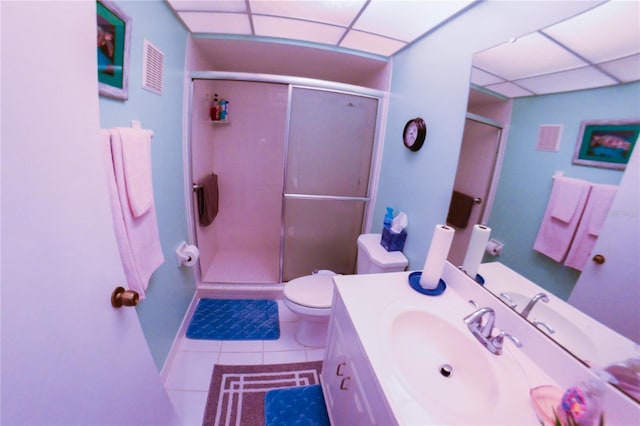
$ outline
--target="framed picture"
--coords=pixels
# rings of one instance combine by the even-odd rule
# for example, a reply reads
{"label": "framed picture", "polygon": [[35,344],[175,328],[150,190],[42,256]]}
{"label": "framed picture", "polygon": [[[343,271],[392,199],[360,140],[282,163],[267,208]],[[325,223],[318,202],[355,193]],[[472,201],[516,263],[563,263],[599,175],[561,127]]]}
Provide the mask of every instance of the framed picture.
{"label": "framed picture", "polygon": [[121,100],[128,100],[128,85],[131,30],[132,23],[130,18],[113,2],[105,0],[98,0],[97,5],[97,66],[100,95]]}
{"label": "framed picture", "polygon": [[640,134],[640,119],[633,120],[601,121],[582,121],[573,159],[573,164],[583,165],[606,168],[624,170]]}

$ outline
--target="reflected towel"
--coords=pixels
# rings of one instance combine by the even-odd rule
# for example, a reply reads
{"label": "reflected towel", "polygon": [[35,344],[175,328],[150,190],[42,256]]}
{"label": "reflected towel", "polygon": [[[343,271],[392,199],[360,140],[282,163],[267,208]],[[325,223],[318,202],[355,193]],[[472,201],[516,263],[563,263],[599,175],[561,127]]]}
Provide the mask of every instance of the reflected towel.
{"label": "reflected towel", "polygon": [[457,228],[463,229],[467,227],[468,223],[474,203],[474,198],[465,194],[455,191],[453,191],[448,213],[447,220],[448,224]]}
{"label": "reflected towel", "polygon": [[156,214],[152,198],[152,205],[145,213],[135,218],[130,207],[126,190],[122,143],[119,132],[115,130],[101,130],[101,138],[105,160],[114,228],[128,288],[137,292],[141,300],[145,298],[145,294],[151,274],[165,261],[160,243]]}
{"label": "reflected towel", "polygon": [[586,265],[605,221],[609,214],[609,211],[617,192],[617,186],[601,184],[594,184],[588,198],[582,219],[577,229],[575,237],[567,255],[565,265],[581,271]]}
{"label": "reflected towel", "polygon": [[218,213],[219,199],[218,176],[215,174],[211,174],[206,177],[199,185],[198,189],[196,191],[198,207],[198,215],[201,226],[205,227],[212,223]]}
{"label": "reflected towel", "polygon": [[[553,183],[551,193],[543,219],[533,247],[537,251],[545,255],[558,262],[564,261],[583,213],[587,198],[591,188],[591,184],[583,180],[564,177],[555,177]],[[555,206],[564,202],[563,197],[567,194],[565,186],[568,186],[578,193],[577,197],[571,196],[570,199],[572,203],[577,199],[576,204],[575,211],[568,223],[553,216],[551,212],[560,210]]]}

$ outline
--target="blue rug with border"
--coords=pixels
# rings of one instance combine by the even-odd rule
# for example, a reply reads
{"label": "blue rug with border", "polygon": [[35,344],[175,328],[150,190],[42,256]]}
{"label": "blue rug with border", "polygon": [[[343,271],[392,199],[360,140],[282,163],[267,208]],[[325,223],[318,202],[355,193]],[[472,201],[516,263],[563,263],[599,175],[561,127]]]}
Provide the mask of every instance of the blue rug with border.
{"label": "blue rug with border", "polygon": [[187,329],[186,337],[190,339],[209,340],[277,340],[280,336],[278,308],[277,302],[273,300],[235,299],[213,299],[203,298],[198,303],[192,318]]}

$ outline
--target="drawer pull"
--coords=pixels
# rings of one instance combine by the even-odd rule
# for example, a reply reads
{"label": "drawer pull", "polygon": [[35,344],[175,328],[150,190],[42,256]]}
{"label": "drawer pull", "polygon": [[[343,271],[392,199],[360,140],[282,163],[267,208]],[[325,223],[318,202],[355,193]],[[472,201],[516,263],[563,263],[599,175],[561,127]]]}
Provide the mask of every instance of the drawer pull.
{"label": "drawer pull", "polygon": [[343,378],[340,385],[340,389],[343,390],[348,390],[348,384],[350,380],[350,376],[346,376],[348,377]]}
{"label": "drawer pull", "polygon": [[337,366],[336,375],[339,376],[343,376],[344,373],[340,370],[342,370],[342,367],[346,366],[346,362],[342,362]]}

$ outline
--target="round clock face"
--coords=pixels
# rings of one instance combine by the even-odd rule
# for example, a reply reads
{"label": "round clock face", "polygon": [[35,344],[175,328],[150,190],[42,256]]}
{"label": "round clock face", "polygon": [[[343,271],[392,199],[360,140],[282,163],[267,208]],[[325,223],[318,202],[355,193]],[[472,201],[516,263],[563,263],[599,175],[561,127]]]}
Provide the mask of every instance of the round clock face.
{"label": "round clock face", "polygon": [[403,142],[405,146],[409,149],[413,151],[418,151],[422,146],[424,142],[426,135],[426,125],[423,119],[419,118],[414,119],[410,120],[406,123],[403,133]]}

